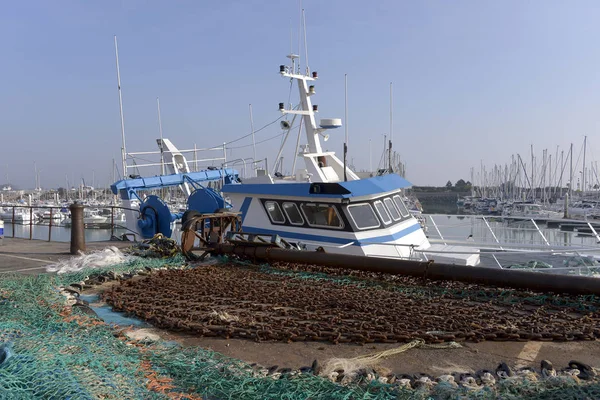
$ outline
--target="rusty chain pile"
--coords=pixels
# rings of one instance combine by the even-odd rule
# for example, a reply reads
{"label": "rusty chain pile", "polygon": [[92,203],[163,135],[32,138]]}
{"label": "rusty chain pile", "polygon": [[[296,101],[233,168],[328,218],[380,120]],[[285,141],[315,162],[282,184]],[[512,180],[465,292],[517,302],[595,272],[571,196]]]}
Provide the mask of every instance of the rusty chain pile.
{"label": "rusty chain pile", "polygon": [[158,271],[140,280],[126,280],[106,291],[102,297],[117,311],[123,311],[146,320],[158,327],[189,332],[208,337],[243,338],[259,341],[326,341],[334,343],[404,343],[418,338],[430,343],[492,340],[497,341],[515,341],[538,340],[549,341],[594,340],[600,337],[600,315],[597,308],[600,303],[595,297],[559,296],[452,282],[435,283],[413,278],[372,274],[293,265],[278,265],[274,267],[255,267],[229,263],[220,265],[200,266],[194,269]]}

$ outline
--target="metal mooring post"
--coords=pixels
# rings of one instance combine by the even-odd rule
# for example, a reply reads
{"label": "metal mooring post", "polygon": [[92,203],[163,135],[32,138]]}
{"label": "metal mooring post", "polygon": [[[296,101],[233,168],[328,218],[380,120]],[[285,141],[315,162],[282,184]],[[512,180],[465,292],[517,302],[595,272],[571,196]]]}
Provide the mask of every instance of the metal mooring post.
{"label": "metal mooring post", "polygon": [[85,236],[83,215],[84,207],[81,203],[74,203],[69,207],[71,214],[71,235],[70,254],[77,255],[81,250],[81,252],[85,251]]}

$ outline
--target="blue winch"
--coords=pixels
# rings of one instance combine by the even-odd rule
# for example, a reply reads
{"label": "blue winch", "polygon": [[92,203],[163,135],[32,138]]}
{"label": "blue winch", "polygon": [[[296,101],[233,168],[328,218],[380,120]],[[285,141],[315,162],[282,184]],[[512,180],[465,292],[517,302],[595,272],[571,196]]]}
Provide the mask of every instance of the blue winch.
{"label": "blue winch", "polygon": [[171,213],[168,207],[160,197],[154,195],[150,195],[140,204],[140,218],[137,223],[143,237],[146,238],[152,238],[155,234],[160,233],[167,237],[170,237],[172,233],[171,223],[182,217],[183,213]]}
{"label": "blue winch", "polygon": [[209,187],[200,187],[193,191],[188,198],[187,201],[188,210],[193,210],[203,214],[209,213],[213,213],[220,209],[231,208],[231,205],[226,203],[225,199],[216,191]]}

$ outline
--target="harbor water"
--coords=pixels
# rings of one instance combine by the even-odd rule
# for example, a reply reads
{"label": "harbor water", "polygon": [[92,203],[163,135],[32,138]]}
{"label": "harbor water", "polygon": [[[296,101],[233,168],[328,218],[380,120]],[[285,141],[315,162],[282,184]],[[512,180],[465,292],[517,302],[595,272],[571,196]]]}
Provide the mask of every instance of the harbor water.
{"label": "harbor water", "polygon": [[[17,224],[13,224],[9,222],[5,222],[4,227],[4,237],[13,237],[13,228],[15,238],[22,238],[29,239],[30,237],[35,240],[48,240],[50,227],[46,224]],[[87,242],[104,241],[110,240],[111,236],[111,229],[100,229],[90,228],[85,230],[85,238]],[[69,242],[71,235],[71,228],[66,226],[54,225],[51,228],[51,241],[62,242]],[[115,228],[113,233],[116,237],[128,232],[125,228]]]}

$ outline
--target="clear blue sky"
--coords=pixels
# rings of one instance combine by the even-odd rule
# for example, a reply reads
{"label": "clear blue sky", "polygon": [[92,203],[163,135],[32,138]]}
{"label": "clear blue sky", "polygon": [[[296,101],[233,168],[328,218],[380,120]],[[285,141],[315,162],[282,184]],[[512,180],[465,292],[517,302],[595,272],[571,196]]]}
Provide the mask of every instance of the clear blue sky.
{"label": "clear blue sky", "polygon": [[[394,82],[394,145],[407,163],[409,180],[418,185],[443,185],[447,180],[468,179],[470,166],[509,162],[511,154],[527,155],[532,142],[537,150],[567,148],[572,141],[578,150],[586,134],[589,138],[589,159],[595,159],[600,127],[600,4],[596,1],[390,1],[305,0],[310,68],[319,72],[315,102],[319,105],[320,117],[344,117],[344,73],[348,73],[350,156],[358,169],[367,169],[369,139],[373,140],[373,159],[379,161],[384,133],[389,131],[389,82]],[[278,67],[290,50],[290,28],[296,48],[299,16],[297,1],[5,1],[0,6],[0,129],[1,135],[0,184],[8,167],[10,181],[22,187],[34,187],[34,160],[39,165],[42,187],[64,186],[65,174],[77,181],[83,176],[89,183],[95,171],[97,186],[109,184],[112,158],[120,158],[120,130],[113,41],[113,35],[118,35],[127,143],[129,151],[154,150],[157,129],[156,96],[160,97],[164,135],[181,148],[213,146],[249,132],[248,104],[253,103],[255,127],[278,118],[277,103],[288,100],[289,83],[278,76]],[[273,162],[279,139],[259,145],[258,155]],[[341,154],[344,131],[335,131],[325,147]],[[276,125],[256,135],[259,141],[281,132]],[[233,151],[232,157],[251,156],[251,148]],[[291,169],[290,151],[286,152],[286,170]]]}

